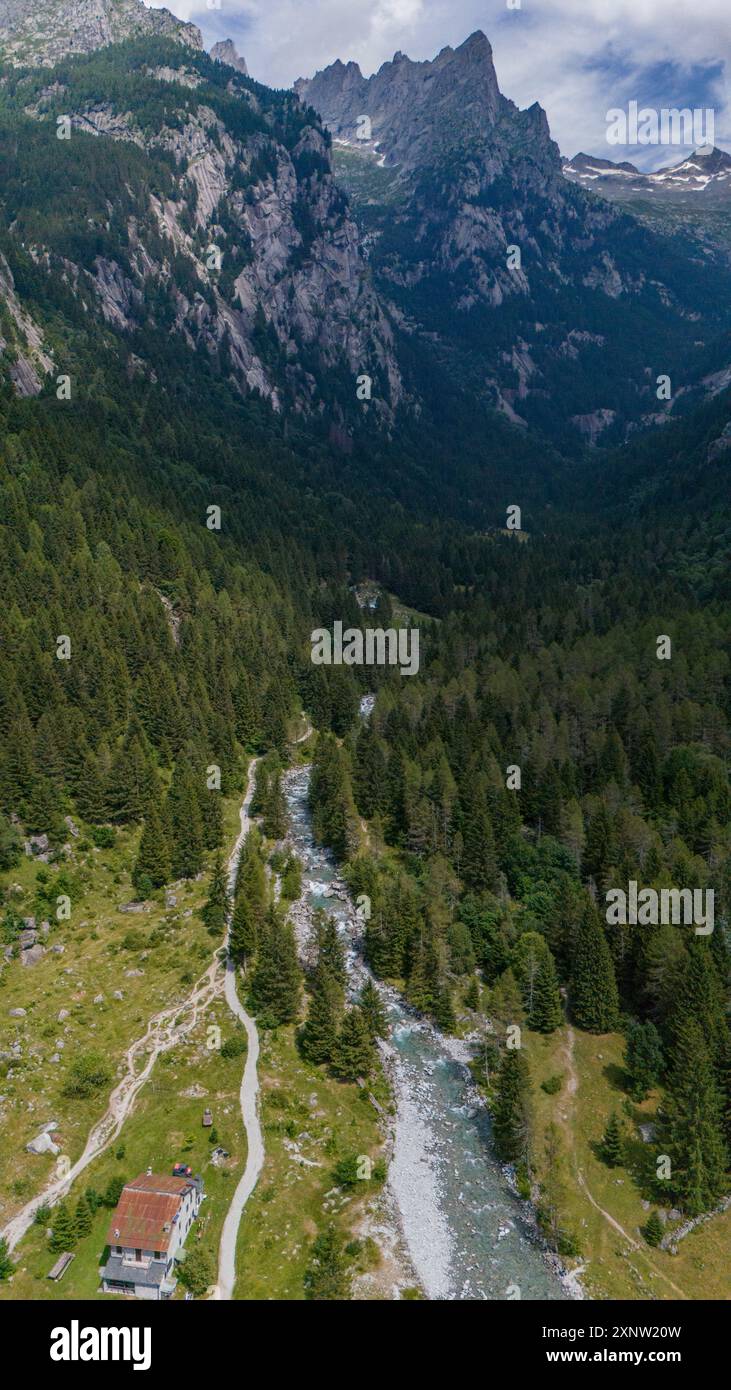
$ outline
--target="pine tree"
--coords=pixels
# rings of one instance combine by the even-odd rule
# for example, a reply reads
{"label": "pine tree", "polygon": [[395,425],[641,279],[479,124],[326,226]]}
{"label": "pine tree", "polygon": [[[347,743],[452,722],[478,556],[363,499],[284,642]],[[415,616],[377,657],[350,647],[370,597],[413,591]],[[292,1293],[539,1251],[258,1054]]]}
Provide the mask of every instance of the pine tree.
{"label": "pine tree", "polygon": [[216,857],[210,885],[208,898],[202,910],[202,918],[211,936],[220,936],[224,934],[229,907],[229,897],[227,879],[222,857],[219,851]]}
{"label": "pine tree", "polygon": [[295,1021],[299,1013],[301,978],[293,930],[288,918],[283,920],[273,906],[266,917],[258,947],[256,964],[251,983],[252,1003],[263,1027],[275,1027]]}
{"label": "pine tree", "polygon": [[89,1234],[93,1225],[93,1215],[86,1196],[83,1192],[79,1197],[76,1207],[75,1214],[75,1223],[77,1234],[79,1239]]}
{"label": "pine tree", "polygon": [[495,1148],[502,1162],[529,1163],[531,1146],[530,1077],[527,1061],[521,1049],[507,1047],[502,1055],[497,1075],[496,1092],[492,1110],[492,1123]]}
{"label": "pine tree", "polygon": [[494,834],[487,808],[485,796],[479,785],[471,781],[468,790],[464,795],[461,831],[463,839],[462,875],[466,884],[478,892],[493,888],[496,882],[498,869],[495,848]]}
{"label": "pine tree", "polygon": [[708,1046],[697,1022],[689,1018],[678,1030],[664,1108],[667,1150],[672,1160],[672,1183],[678,1205],[692,1217],[713,1208],[725,1191],[725,1173],[728,1156],[725,1142],[721,1096],[718,1089]]}
{"label": "pine tree", "polygon": [[344,945],[339,933],[337,921],[333,916],[319,911],[315,916],[315,928],[318,946],[318,957],[337,981],[344,986],[347,980],[347,971]]}
{"label": "pine tree", "polygon": [[662,1073],[664,1062],[660,1034],[652,1022],[632,1022],[628,1028],[625,1062],[628,1079],[628,1089],[633,1098],[639,1101],[644,1100],[649,1092],[657,1083]]}
{"label": "pine tree", "polygon": [[195,877],[202,869],[204,843],[197,785],[190,764],[183,759],[176,763],[167,799],[167,816],[170,832],[172,867],[172,875],[174,879]]}
{"label": "pine tree", "polygon": [[256,953],[261,922],[255,907],[244,891],[236,897],[231,922],[228,945],[229,955],[236,966],[245,966]]}
{"label": "pine tree", "polygon": [[624,1160],[624,1140],[620,1123],[616,1113],[612,1112],[606,1125],[601,1144],[602,1154],[607,1165],[611,1167],[621,1166]]}
{"label": "pine tree", "polygon": [[546,941],[538,932],[527,932],[519,939],[514,954],[514,970],[521,987],[526,1016],[529,1027],[547,1033],[554,1031],[562,1021],[561,1000],[554,960]]}
{"label": "pine tree", "polygon": [[479,982],[476,975],[472,973],[464,998],[465,1007],[473,1011],[478,1011],[480,1003],[480,995]]}
{"label": "pine tree", "polygon": [[349,1299],[351,1285],[344,1239],[332,1222],[317,1238],[313,1245],[312,1254],[305,1277],[305,1291],[307,1299],[321,1301],[343,1301]]}
{"label": "pine tree", "polygon": [[148,808],[142,832],[136,861],[132,874],[133,885],[138,891],[146,893],[163,886],[170,881],[172,869],[169,843],[165,823],[159,806],[153,802]]}
{"label": "pine tree", "polygon": [[606,1033],[616,1027],[618,1016],[618,994],[610,951],[595,908],[588,902],[582,917],[575,945],[571,986],[571,1007],[576,1023],[589,1032]]}
{"label": "pine tree", "polygon": [[78,1240],[78,1233],[75,1218],[71,1212],[66,1201],[61,1201],[55,1209],[51,1225],[52,1232],[49,1243],[49,1248],[54,1252],[65,1252],[73,1250]]}
{"label": "pine tree", "polygon": [[663,1226],[657,1210],[653,1210],[650,1215],[645,1225],[643,1232],[647,1244],[653,1247],[659,1246],[664,1234],[663,1230]]}
{"label": "pine tree", "polygon": [[368,979],[361,992],[359,1000],[359,1005],[367,1022],[370,1036],[374,1043],[377,1038],[386,1038],[388,1034],[388,1021],[379,990],[372,980]]}
{"label": "pine tree", "polygon": [[560,990],[553,956],[547,950],[547,954],[540,963],[535,982],[533,997],[533,1008],[529,1019],[530,1025],[537,1031],[548,1035],[561,1025],[563,1018]]}
{"label": "pine tree", "polygon": [[286,834],[288,821],[287,806],[282,787],[280,768],[273,770],[263,808],[262,821],[262,828],[265,835],[271,840],[282,840]]}
{"label": "pine tree", "polygon": [[385,809],[386,799],[386,762],[372,722],[368,720],[362,726],[356,742],[353,790],[358,810],[362,816],[371,819]]}
{"label": "pine tree", "polygon": [[369,1077],[375,1065],[375,1053],[367,1018],[358,1006],[345,1012],[340,1029],[332,1061],[333,1073],[341,1079],[351,1081]]}
{"label": "pine tree", "polygon": [[307,1018],[300,1036],[300,1046],[303,1054],[311,1063],[320,1064],[332,1061],[336,1050],[340,1020],[343,1010],[344,990],[321,959],[313,973]]}
{"label": "pine tree", "polygon": [[5,1237],[0,1236],[0,1284],[8,1279],[12,1274],[14,1270],[14,1265],[9,1254],[8,1243]]}

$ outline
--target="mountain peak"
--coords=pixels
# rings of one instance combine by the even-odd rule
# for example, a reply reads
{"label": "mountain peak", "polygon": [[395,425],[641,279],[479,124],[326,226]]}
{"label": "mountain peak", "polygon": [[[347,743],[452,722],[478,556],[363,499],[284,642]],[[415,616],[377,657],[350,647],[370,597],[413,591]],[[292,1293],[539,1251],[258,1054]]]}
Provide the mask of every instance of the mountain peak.
{"label": "mountain peak", "polygon": [[366,80],[356,63],[335,62],[309,80],[301,79],[294,85],[299,97],[316,108],[332,133],[346,142],[362,141],[362,116],[370,117],[372,140],[387,163],[411,167],[433,163],[459,146],[483,140],[508,104],[500,93],[492,59],[492,48],[483,32],[477,30],[456,49],[445,47],[433,60],[415,61],[399,50]]}
{"label": "mountain peak", "polygon": [[170,38],[197,50],[203,49],[202,36],[197,26],[179,20],[167,9],[149,9],[139,0],[2,0],[0,7],[0,58],[15,65],[48,66],[71,54],[89,53],[108,45],[141,35],[154,35]]}
{"label": "mountain peak", "polygon": [[249,75],[245,58],[238,53],[234,43],[231,39],[225,39],[214,44],[210,51],[211,58],[233,68],[244,76]]}

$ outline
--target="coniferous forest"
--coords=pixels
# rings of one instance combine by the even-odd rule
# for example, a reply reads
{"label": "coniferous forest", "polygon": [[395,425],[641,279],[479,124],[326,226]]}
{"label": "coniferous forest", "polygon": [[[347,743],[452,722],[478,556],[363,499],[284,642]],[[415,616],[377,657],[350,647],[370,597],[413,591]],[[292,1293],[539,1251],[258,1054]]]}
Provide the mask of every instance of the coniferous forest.
{"label": "coniferous forest", "polygon": [[[54,67],[4,65],[0,80],[0,819],[2,1091],[27,1102],[4,1001],[22,978],[24,1008],[33,1009],[27,933],[68,898],[72,918],[89,913],[98,859],[122,845],[118,891],[140,913],[190,890],[207,955],[182,937],[185,995],[216,951],[233,964],[241,1001],[263,1038],[260,1070],[279,1091],[278,1112],[265,1092],[263,1189],[277,1187],[270,1153],[308,1130],[290,1093],[345,1097],[383,1131],[365,1180],[352,1142],[334,1127],[322,1175],[348,1195],[382,1189],[388,1163],[388,998],[469,1051],[469,1081],[490,1119],[489,1153],[517,1197],[531,1203],[541,1247],[560,1260],[591,1262],[595,1252],[579,1210],[566,1099],[611,1070],[612,1104],[591,1114],[592,1158],[642,1198],[645,1224],[636,1239],[651,1259],[685,1223],[727,1223],[731,1145],[731,786],[729,782],[731,691],[728,454],[731,390],[689,404],[677,417],[599,449],[567,445],[561,429],[519,429],[445,369],[419,334],[393,332],[404,392],[383,414],[358,411],[352,362],[294,324],[284,334],[269,301],[251,317],[260,385],[245,388],[231,305],[258,251],[235,221],[286,159],[296,185],[297,258],[281,274],[289,305],[327,235],[326,219],[352,216],[330,169],[331,140],[312,108],[185,49],[186,83],[149,76],[182,63],[173,40],[137,37]],[[311,835],[360,911],[356,974],[333,915],[318,905],[303,942],[301,909],[311,871],[291,841],[292,786],[305,770]],[[366,1246],[321,1203],[292,1296],[329,1300],[354,1297]],[[403,676],[397,665],[314,665],[310,634],[339,622],[351,630],[419,628],[419,674]],[[165,133],[183,135],[204,103],[214,156],[240,160],[215,218],[205,225]],[[714,896],[711,931],[684,920],[612,920],[606,896],[633,883],[649,891]],[[42,1251],[78,1251],[120,1197],[77,1186],[35,1224],[53,1231]],[[103,1110],[118,1060],[85,1054],[52,1097],[91,1124]],[[63,113],[101,106],[134,114],[135,140],[74,129],[66,165],[48,131]],[[239,1019],[225,1018],[223,1056],[235,1098],[247,1048]],[[193,265],[215,236],[227,247],[220,279],[197,282]],[[40,1165],[36,1187],[4,1188],[1,1227],[43,1190]],[[214,1244],[186,1276],[194,1292],[214,1285]],[[384,354],[382,322],[363,297],[357,308]],[[568,415],[571,383],[556,375],[551,410]],[[0,1287],[15,1298],[8,1243],[0,1247]],[[18,390],[18,360],[33,361],[38,390]],[[162,1005],[151,993],[126,1044]],[[212,325],[218,315],[226,331],[196,341],[193,323]],[[228,870],[243,801],[248,810],[232,875]],[[47,940],[74,946],[59,917]],[[118,286],[100,309],[93,280]],[[160,270],[140,279],[141,250]],[[31,323],[52,366],[42,371]],[[168,230],[149,212],[167,206]]]}

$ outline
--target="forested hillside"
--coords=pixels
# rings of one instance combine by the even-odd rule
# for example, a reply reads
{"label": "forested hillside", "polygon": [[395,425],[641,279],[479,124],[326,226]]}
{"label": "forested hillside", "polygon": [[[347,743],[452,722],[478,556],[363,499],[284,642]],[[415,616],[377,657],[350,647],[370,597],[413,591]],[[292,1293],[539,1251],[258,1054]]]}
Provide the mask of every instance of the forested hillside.
{"label": "forested hillside", "polygon": [[[0,70],[0,858],[5,956],[0,987],[19,966],[25,910],[67,891],[71,825],[102,850],[123,836],[136,903],[163,902],[165,886],[207,875],[202,920],[218,944],[226,930],[225,799],[243,794],[250,757],[261,758],[234,894],[230,949],[260,1025],[335,1083],[379,1085],[377,1041],[386,1029],[374,983],[349,1000],[342,946],[325,914],[315,922],[313,957],[303,972],[289,910],[302,894],[302,866],[289,851],[282,778],[303,711],[314,727],[309,800],[315,837],[333,853],[355,897],[369,903],[363,943],[368,966],[446,1033],[469,1038],[492,1113],[495,1151],[538,1207],[549,1248],[569,1257],[581,1246],[560,1198],[546,1191],[534,1113],[535,1076],[508,1034],[622,1036],[624,1099],[655,1104],[656,1152],[670,1156],[670,1176],[642,1171],[642,1197],[692,1218],[718,1209],[728,1191],[731,1116],[730,949],[731,879],[729,513],[727,478],[731,394],[728,390],[659,431],[633,434],[614,454],[568,446],[571,459],[450,381],[453,368],[391,318],[365,258],[348,202],[331,169],[330,140],[311,109],[167,39],[151,36],[60,61],[56,68]],[[420,628],[421,670],[407,679],[395,666],[314,666],[310,633],[332,624]],[[605,894],[633,880],[650,888],[714,890],[716,928],[705,937],[686,924],[610,925]],[[546,365],[552,402],[534,404],[536,425],[564,444],[562,378]],[[591,295],[591,324],[628,332],[634,311]],[[438,271],[431,327],[439,333],[450,305],[450,276]],[[681,288],[721,327],[697,266]],[[651,244],[612,216],[613,249]],[[362,410],[355,378],[371,373],[379,408]],[[37,881],[19,893],[13,879],[40,852]],[[506,307],[494,343],[504,348],[519,319]],[[651,291],[653,344],[669,326]],[[616,1121],[603,1148],[618,1163],[624,1151]],[[495,323],[484,301],[471,321],[476,335]],[[413,229],[402,223],[391,250],[400,262]],[[568,219],[584,195],[567,187],[561,204]],[[684,314],[672,351],[680,354],[691,330]],[[57,121],[70,116],[71,139],[56,140]],[[212,243],[224,250],[219,268],[205,262]],[[507,508],[518,506],[520,528],[506,527]],[[376,264],[388,279],[387,238]],[[723,360],[724,339],[706,349]]]}

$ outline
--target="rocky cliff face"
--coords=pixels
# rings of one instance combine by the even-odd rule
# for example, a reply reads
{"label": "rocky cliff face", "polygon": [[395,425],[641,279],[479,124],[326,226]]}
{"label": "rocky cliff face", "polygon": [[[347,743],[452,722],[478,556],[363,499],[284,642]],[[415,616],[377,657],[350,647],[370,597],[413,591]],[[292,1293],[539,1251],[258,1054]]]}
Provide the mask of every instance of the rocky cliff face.
{"label": "rocky cliff face", "polygon": [[202,49],[202,36],[195,25],[179,21],[168,9],[149,9],[139,0],[5,0],[0,0],[0,55],[4,61],[20,65],[52,65],[65,55],[92,52],[103,46],[143,35],[163,36],[196,49]]}
{"label": "rocky cliff face", "polygon": [[[331,170],[330,144],[313,112],[308,117],[293,94],[275,94],[250,82],[229,65],[155,37],[122,49],[103,44],[92,67],[64,67],[62,82],[53,73],[18,78],[14,99],[27,124],[29,145],[44,161],[53,142],[52,175],[69,165],[77,202],[62,183],[45,226],[43,204],[26,207],[27,185],[22,176],[23,140],[6,142],[0,205],[17,237],[26,215],[34,222],[33,256],[51,274],[60,274],[86,308],[100,313],[109,329],[131,338],[169,330],[227,375],[244,395],[257,390],[277,412],[285,405],[305,414],[333,416],[337,426],[356,405],[356,377],[365,373],[378,383],[371,412],[388,423],[403,394],[391,327],[370,282],[358,232]],[[104,177],[99,176],[96,141],[107,149]],[[53,138],[62,116],[69,126],[69,141]],[[116,190],[111,201],[101,188],[104,179]],[[129,149],[139,152],[130,167]]]}
{"label": "rocky cliff face", "polygon": [[232,67],[244,76],[248,76],[248,68],[244,57],[239,55],[232,40],[228,39],[217,43],[210,50],[213,59]]}
{"label": "rocky cliff face", "polygon": [[[568,184],[544,111],[537,104],[521,111],[499,91],[489,40],[479,32],[455,50],[446,47],[432,62],[416,63],[399,53],[367,80],[355,63],[338,63],[295,86],[300,98],[316,107],[333,136],[337,172],[349,192],[369,248],[377,287],[393,302],[405,330],[424,346],[439,340],[442,369],[498,407],[513,423],[538,425],[563,434],[568,419],[575,434],[592,440],[621,436],[629,419],[652,414],[655,363],[677,359],[678,345],[692,356],[691,341],[724,326],[709,273],[691,257],[661,243],[615,208]],[[630,309],[643,322],[643,335],[628,331]]]}

